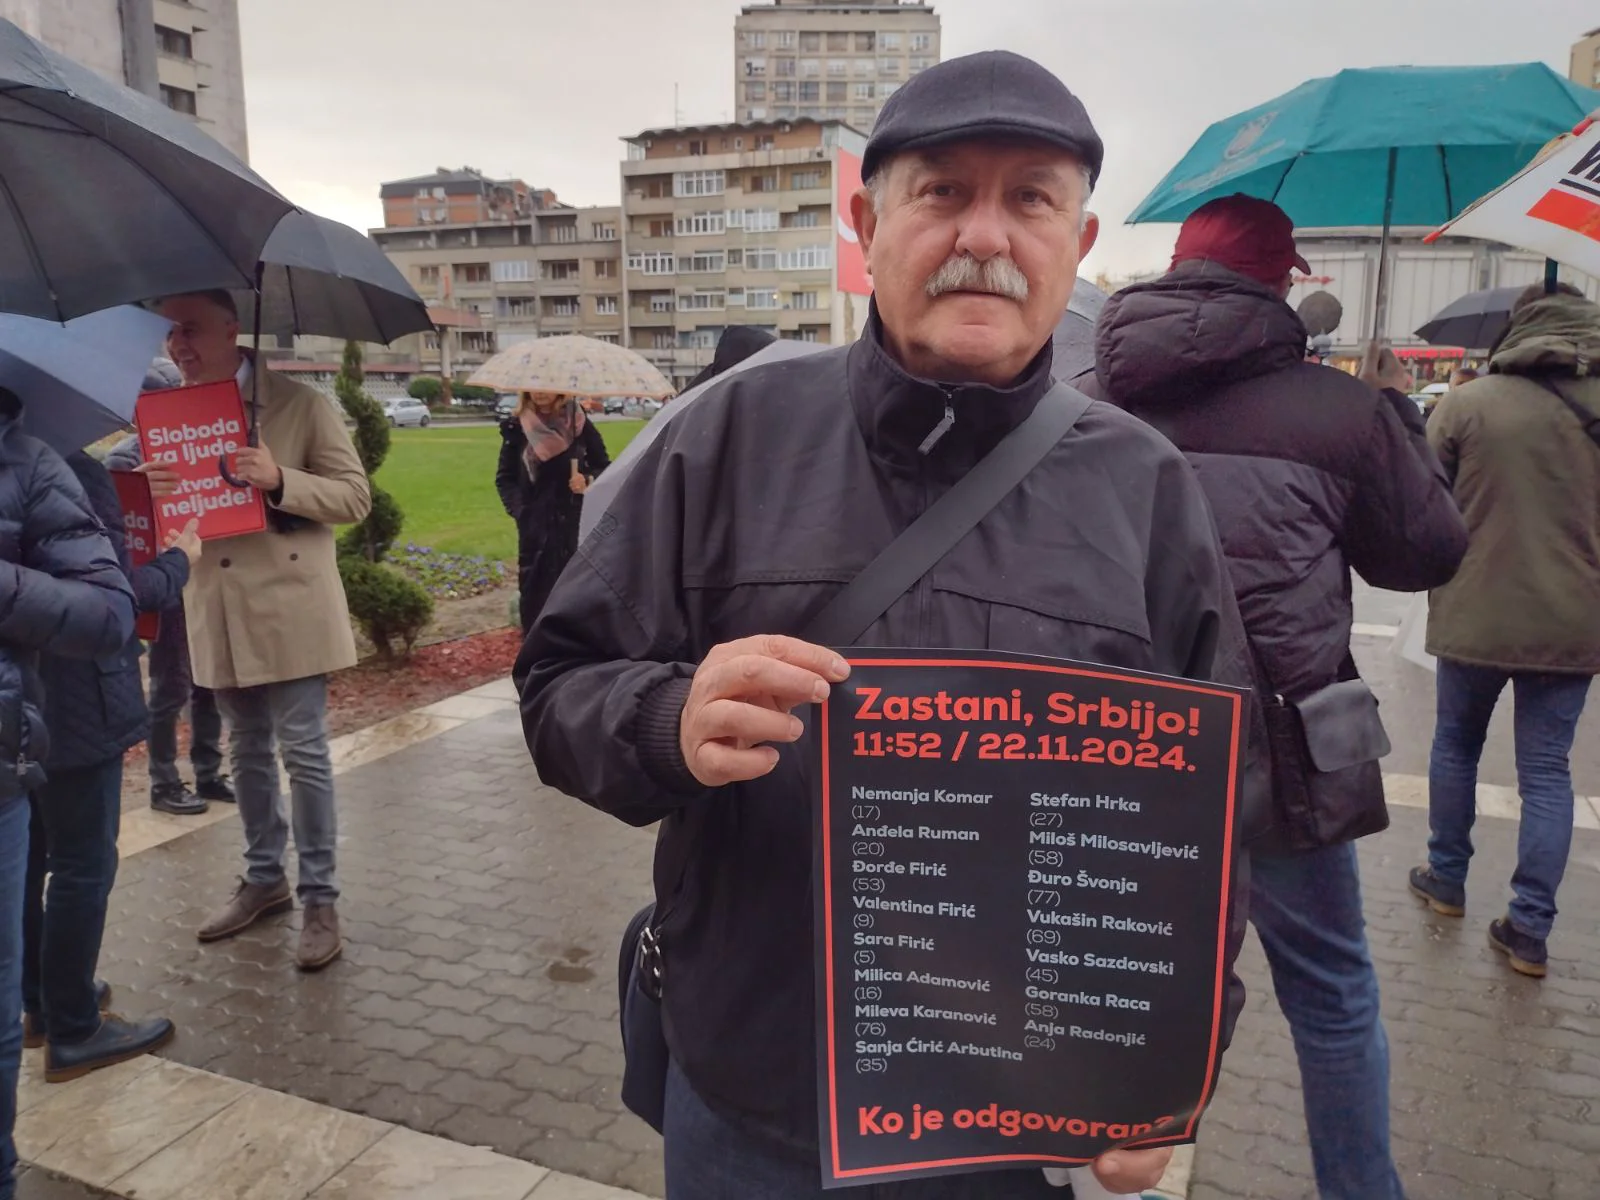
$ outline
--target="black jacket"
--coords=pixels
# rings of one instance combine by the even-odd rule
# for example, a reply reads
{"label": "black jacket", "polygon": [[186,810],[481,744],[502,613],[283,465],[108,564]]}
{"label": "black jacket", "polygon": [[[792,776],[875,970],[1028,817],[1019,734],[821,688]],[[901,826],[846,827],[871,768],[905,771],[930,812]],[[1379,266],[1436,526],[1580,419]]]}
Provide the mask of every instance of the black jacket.
{"label": "black jacket", "polygon": [[[665,819],[656,863],[668,976],[664,1016],[672,1052],[699,1094],[771,1141],[813,1155],[817,1132],[810,787],[805,747],[786,747],[773,774],[751,783],[707,791],[688,773],[679,748],[679,718],[696,664],[718,643],[762,633],[798,634],[821,606],[1031,411],[1051,383],[1048,346],[1010,390],[936,385],[908,376],[882,349],[875,317],[853,346],[749,369],[705,392],[652,444],[557,586],[515,667],[528,741],[543,780],[635,826]],[[1181,454],[1145,426],[1107,405],[1095,405],[1017,490],[862,637],[863,646],[998,648],[1249,685],[1236,612],[1204,497]],[[956,423],[925,457],[917,448],[941,419],[948,398]],[[681,895],[671,866],[682,854],[691,862]],[[1231,951],[1236,954],[1244,927],[1240,903]]]}
{"label": "black jacket", "polygon": [[574,540],[583,498],[570,489],[571,464],[576,458],[581,472],[593,480],[611,463],[601,432],[592,420],[585,419],[582,430],[565,453],[541,464],[531,476],[524,464],[523,453],[528,441],[517,418],[501,421],[502,444],[494,484],[506,511],[518,524],[520,558],[526,563],[544,544],[552,528],[569,526]]}
{"label": "black jacket", "polygon": [[[140,641],[132,635],[119,649],[90,661],[45,654],[40,658],[40,672],[44,687],[46,722],[52,733],[47,769],[83,768],[116,758],[148,736],[150,718],[139,673]],[[179,605],[189,574],[189,559],[179,550],[164,551],[153,562],[135,569],[130,566],[117,491],[104,466],[82,451],[65,460],[83,488],[91,509],[106,528],[124,574],[130,578],[138,611],[155,613]]]}
{"label": "black jacket", "polygon": [[38,441],[19,432],[14,415],[0,413],[0,798],[14,797],[30,785],[14,768],[20,755],[41,765],[50,752],[36,663],[40,651],[87,660],[117,652],[134,632],[133,596],[104,529],[89,508],[81,488],[61,458]]}
{"label": "black jacket", "polygon": [[[1351,567],[1375,587],[1412,592],[1439,586],[1452,578],[1466,550],[1467,534],[1415,406],[1406,396],[1381,394],[1340,370],[1304,362],[1307,332],[1295,312],[1266,288],[1216,264],[1195,262],[1111,296],[1100,319],[1097,336],[1097,378],[1082,385],[1152,424],[1191,458],[1215,513],[1241,613],[1272,690],[1294,700],[1358,675],[1350,650],[1353,617]],[[1381,808],[1381,774],[1375,765],[1349,780]]]}

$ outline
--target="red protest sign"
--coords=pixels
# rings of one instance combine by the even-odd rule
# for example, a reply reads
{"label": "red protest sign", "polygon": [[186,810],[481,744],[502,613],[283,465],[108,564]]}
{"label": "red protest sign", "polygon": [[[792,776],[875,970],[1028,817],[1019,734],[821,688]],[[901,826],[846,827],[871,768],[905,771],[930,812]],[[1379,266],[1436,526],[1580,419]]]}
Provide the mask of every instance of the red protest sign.
{"label": "red protest sign", "polygon": [[[148,480],[144,475],[129,471],[111,471],[123,516],[125,537],[131,565],[137,568],[152,562],[160,552],[153,501]],[[154,641],[159,634],[160,620],[158,613],[141,613],[136,624],[136,635],[143,641]]]}
{"label": "red protest sign", "polygon": [[257,488],[234,488],[219,475],[218,460],[245,447],[247,428],[243,401],[235,381],[143,393],[136,406],[136,419],[144,461],[161,463],[180,474],[179,492],[155,501],[157,531],[162,539],[196,517],[202,542],[263,531],[267,527],[263,500]]}

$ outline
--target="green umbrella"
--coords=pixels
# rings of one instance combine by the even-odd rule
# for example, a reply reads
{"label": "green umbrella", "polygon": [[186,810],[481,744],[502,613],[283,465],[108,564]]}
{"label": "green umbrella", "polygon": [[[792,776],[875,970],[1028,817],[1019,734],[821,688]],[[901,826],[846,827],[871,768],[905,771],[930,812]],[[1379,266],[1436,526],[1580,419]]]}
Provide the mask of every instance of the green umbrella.
{"label": "green umbrella", "polygon": [[[1299,227],[1382,226],[1386,251],[1389,226],[1438,226],[1519,171],[1552,138],[1567,131],[1600,104],[1600,92],[1575,85],[1541,63],[1481,67],[1400,67],[1353,69],[1305,83],[1278,98],[1214,124],[1130,216],[1129,223],[1178,222],[1209,200],[1240,192],[1277,202]],[[1380,258],[1380,320],[1387,256]]]}

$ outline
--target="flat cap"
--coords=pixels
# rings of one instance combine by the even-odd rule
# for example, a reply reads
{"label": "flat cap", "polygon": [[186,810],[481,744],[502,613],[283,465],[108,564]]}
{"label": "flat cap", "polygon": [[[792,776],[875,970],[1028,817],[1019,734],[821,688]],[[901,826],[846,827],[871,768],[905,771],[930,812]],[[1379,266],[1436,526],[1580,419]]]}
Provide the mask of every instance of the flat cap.
{"label": "flat cap", "polygon": [[881,110],[863,156],[862,175],[868,180],[893,154],[976,137],[1032,137],[1058,146],[1081,158],[1097,182],[1105,150],[1083,104],[1052,72],[1026,57],[1006,51],[987,51],[944,61],[917,75],[890,97]]}

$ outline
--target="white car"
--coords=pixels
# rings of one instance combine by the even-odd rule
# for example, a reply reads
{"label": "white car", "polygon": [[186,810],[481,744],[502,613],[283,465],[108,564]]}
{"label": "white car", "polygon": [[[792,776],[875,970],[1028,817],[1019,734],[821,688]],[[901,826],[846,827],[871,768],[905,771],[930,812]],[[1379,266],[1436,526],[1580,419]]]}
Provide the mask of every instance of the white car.
{"label": "white car", "polygon": [[430,409],[422,401],[412,398],[397,398],[384,401],[384,409],[390,425],[394,427],[405,427],[409,426],[426,427],[431,423]]}

